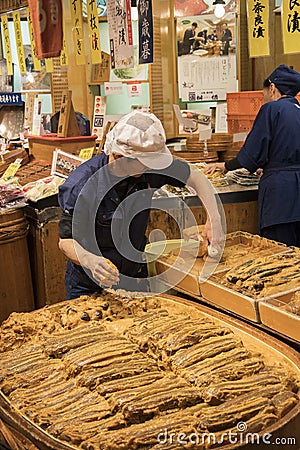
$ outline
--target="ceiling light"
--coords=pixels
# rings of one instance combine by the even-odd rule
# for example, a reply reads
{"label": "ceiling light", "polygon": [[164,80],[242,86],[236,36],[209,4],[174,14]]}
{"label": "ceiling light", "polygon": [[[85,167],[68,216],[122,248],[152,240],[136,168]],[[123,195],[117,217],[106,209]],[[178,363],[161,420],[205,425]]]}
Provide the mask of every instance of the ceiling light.
{"label": "ceiling light", "polygon": [[225,1],[223,0],[215,0],[212,5],[216,7],[215,8],[214,13],[216,17],[220,19],[221,18],[224,16],[225,12],[225,7],[224,9]]}

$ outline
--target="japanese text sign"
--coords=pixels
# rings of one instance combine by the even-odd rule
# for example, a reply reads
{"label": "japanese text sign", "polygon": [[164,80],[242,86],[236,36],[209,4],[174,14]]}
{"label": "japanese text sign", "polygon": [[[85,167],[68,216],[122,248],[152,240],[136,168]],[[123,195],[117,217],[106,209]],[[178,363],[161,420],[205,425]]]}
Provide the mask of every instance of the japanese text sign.
{"label": "japanese text sign", "polygon": [[250,57],[266,56],[270,54],[269,39],[269,0],[248,0],[247,4],[248,10],[248,26],[249,48],[249,53]]}
{"label": "japanese text sign", "polygon": [[7,72],[8,75],[13,75],[12,56],[10,44],[9,30],[8,27],[8,20],[7,15],[2,15],[1,18],[2,27],[4,39],[5,51],[6,52]]}
{"label": "japanese text sign", "polygon": [[85,58],[84,41],[83,30],[82,1],[76,0],[70,0],[72,22],[73,38],[75,51],[76,61],[76,65],[85,65]]}
{"label": "japanese text sign", "polygon": [[15,34],[16,44],[17,49],[19,66],[21,74],[26,74],[26,68],[24,52],[22,36],[20,17],[20,13],[21,12],[17,11],[13,13],[13,18]]}
{"label": "japanese text sign", "polygon": [[111,69],[134,67],[134,51],[132,35],[131,13],[129,0],[112,0],[107,3],[107,17],[109,29],[109,36],[111,60]]}
{"label": "japanese text sign", "polygon": [[153,42],[153,28],[152,5],[152,0],[139,0],[138,5],[138,17],[139,39],[139,64],[144,64],[153,63],[153,51],[154,47]]}
{"label": "japanese text sign", "polygon": [[30,10],[28,6],[26,10],[27,14],[27,19],[29,32],[31,47],[32,51],[33,63],[35,72],[36,71],[40,71],[41,69],[41,63],[37,56],[37,54],[34,36],[32,20],[31,19]]}
{"label": "japanese text sign", "polygon": [[90,48],[92,64],[96,64],[101,62],[100,36],[99,29],[99,22],[98,17],[97,4],[96,0],[88,0],[87,5],[89,34]]}
{"label": "japanese text sign", "polygon": [[282,0],[282,15],[281,13],[282,21],[283,38],[284,54],[292,53],[300,52],[300,0]]}

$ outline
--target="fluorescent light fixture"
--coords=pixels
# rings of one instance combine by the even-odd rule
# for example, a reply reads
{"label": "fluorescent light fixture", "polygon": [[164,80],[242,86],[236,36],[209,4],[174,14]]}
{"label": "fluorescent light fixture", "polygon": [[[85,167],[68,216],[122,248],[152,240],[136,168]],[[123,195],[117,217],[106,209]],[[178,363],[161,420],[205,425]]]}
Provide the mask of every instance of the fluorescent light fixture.
{"label": "fluorescent light fixture", "polygon": [[223,17],[225,13],[225,9],[224,4],[225,6],[225,1],[223,0],[216,0],[211,4],[216,7],[215,8],[214,13],[216,17],[220,19],[221,18]]}

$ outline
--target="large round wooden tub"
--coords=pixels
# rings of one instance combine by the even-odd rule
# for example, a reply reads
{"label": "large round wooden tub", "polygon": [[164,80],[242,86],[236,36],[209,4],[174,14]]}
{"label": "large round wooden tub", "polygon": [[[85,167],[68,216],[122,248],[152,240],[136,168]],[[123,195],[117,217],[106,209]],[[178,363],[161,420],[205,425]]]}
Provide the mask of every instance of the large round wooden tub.
{"label": "large round wooden tub", "polygon": [[63,450],[80,449],[93,450],[204,449],[209,448],[238,449],[300,448],[300,406],[298,394],[300,374],[299,359],[297,352],[273,338],[239,321],[187,300],[170,296],[136,298],[120,297],[108,292],[104,298],[83,297],[29,313],[15,313],[1,326],[0,383],[0,431],[12,448],[48,450]]}

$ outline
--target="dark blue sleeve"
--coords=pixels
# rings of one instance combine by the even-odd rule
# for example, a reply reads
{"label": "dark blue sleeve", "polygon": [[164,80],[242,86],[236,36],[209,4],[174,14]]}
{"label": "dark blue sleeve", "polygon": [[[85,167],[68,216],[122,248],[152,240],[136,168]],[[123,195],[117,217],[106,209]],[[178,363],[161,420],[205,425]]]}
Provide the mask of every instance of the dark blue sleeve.
{"label": "dark blue sleeve", "polygon": [[252,128],[248,135],[244,144],[237,156],[237,158],[242,167],[246,168],[249,172],[254,173],[258,168],[262,168],[269,162],[269,149],[271,141],[272,141],[273,129],[276,125],[272,112],[272,102],[262,106],[255,120]]}
{"label": "dark blue sleeve", "polygon": [[99,154],[79,166],[68,178],[63,185],[59,187],[58,199],[60,207],[64,211],[73,212],[76,201],[83,187],[89,178],[102,166],[104,157],[106,158],[106,155]]}

